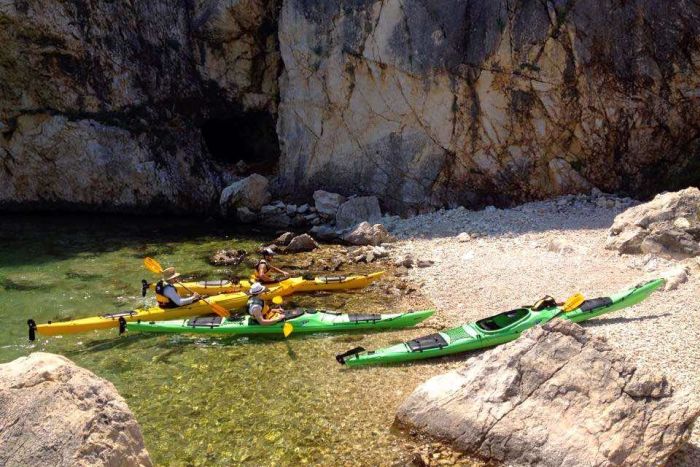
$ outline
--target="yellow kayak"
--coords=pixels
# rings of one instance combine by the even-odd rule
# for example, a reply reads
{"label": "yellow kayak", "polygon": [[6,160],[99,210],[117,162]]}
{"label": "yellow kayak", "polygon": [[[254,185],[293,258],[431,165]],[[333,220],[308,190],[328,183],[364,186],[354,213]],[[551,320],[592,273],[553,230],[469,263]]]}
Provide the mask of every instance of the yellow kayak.
{"label": "yellow kayak", "polygon": [[[385,272],[382,271],[365,275],[337,276],[319,276],[308,279],[301,277],[293,277],[273,284],[285,287],[294,287],[293,292],[333,291],[355,289],[365,287],[382,276]],[[215,280],[213,281],[185,282],[173,284],[180,296],[188,296],[194,293],[208,296],[246,291],[250,288],[251,283],[247,281],[236,283],[226,280]],[[147,283],[144,279],[143,283],[144,289],[155,290],[155,283]]]}
{"label": "yellow kayak", "polygon": [[[30,340],[33,340],[35,331],[44,336],[49,336],[78,333],[92,330],[124,327],[126,322],[139,321],[156,321],[180,319],[188,317],[211,314],[213,309],[204,302],[200,301],[190,305],[174,308],[161,308],[156,306],[148,308],[137,309],[60,322],[51,322],[44,324],[36,324],[33,319],[28,320]],[[287,296],[297,292],[305,292],[325,290],[340,290],[361,288],[366,286],[381,276],[384,272],[379,272],[368,275],[341,277],[334,278],[328,277],[319,277],[309,280],[298,277],[287,279],[276,284],[267,285],[268,291],[260,296],[265,300],[270,300],[276,296]],[[221,306],[228,310],[245,307],[249,296],[244,292],[224,293],[210,297],[207,301]]]}
{"label": "yellow kayak", "polygon": [[[214,295],[232,293],[248,290],[251,284],[244,280],[243,283],[237,283],[227,280],[209,280],[211,281],[183,282],[173,284],[180,296],[188,296],[196,293],[209,296]],[[149,283],[145,280],[142,280],[142,294],[144,297],[147,289],[155,291],[156,283]]]}

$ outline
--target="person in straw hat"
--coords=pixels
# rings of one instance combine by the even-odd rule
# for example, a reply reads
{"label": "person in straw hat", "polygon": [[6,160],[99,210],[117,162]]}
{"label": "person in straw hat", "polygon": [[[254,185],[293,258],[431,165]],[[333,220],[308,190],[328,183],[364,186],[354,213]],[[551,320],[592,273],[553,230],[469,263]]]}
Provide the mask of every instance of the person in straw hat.
{"label": "person in straw hat", "polygon": [[269,325],[274,324],[284,319],[284,310],[280,307],[272,309],[270,307],[260,296],[263,292],[269,290],[259,282],[255,282],[247,292],[250,297],[247,303],[247,312],[252,317],[261,325]]}
{"label": "person in straw hat", "polygon": [[176,289],[173,284],[175,283],[180,274],[176,272],[175,267],[169,267],[164,269],[162,275],[162,280],[158,281],[155,288],[156,298],[158,305],[162,308],[174,308],[191,304],[201,299],[202,298],[197,292],[188,297],[180,297]]}

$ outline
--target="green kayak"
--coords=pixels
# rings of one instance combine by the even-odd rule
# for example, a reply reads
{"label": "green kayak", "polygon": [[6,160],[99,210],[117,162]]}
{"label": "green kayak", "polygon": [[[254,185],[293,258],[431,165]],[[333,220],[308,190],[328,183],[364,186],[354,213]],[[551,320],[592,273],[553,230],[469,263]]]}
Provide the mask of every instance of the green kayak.
{"label": "green kayak", "polygon": [[285,322],[293,324],[293,334],[323,332],[344,332],[366,330],[378,330],[397,329],[415,326],[433,315],[434,310],[424,310],[405,313],[383,314],[343,314],[326,311],[310,309],[286,310],[284,321],[271,325],[261,325],[249,316],[240,316],[228,318],[224,318],[214,315],[199,317],[183,320],[171,321],[145,322],[139,321],[126,323],[127,330],[132,331],[158,332],[165,333],[184,333],[238,335],[283,335],[283,326]]}
{"label": "green kayak", "polygon": [[655,279],[608,297],[597,298],[584,301],[578,308],[565,313],[551,298],[541,301],[540,306],[525,307],[505,312],[479,321],[425,336],[399,344],[374,351],[366,351],[362,346],[335,357],[339,363],[354,366],[395,363],[437,357],[499,345],[517,339],[523,331],[560,316],[574,322],[580,322],[639,303],[664,284],[664,279]]}

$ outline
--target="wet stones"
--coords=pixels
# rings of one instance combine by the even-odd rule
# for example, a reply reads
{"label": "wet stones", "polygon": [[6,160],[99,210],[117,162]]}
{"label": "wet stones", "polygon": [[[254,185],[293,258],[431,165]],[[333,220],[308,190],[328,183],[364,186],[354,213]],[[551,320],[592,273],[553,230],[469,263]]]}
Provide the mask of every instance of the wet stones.
{"label": "wet stones", "polygon": [[209,263],[215,266],[237,266],[245,259],[246,255],[246,251],[240,250],[223,249],[216,252],[209,258]]}

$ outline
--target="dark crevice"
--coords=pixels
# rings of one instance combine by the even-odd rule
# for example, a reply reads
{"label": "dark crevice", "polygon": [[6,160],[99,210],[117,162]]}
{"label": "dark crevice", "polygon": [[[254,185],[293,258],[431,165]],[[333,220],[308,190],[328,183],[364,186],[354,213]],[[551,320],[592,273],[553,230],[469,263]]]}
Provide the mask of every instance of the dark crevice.
{"label": "dark crevice", "polygon": [[213,159],[222,165],[235,164],[239,161],[244,161],[251,171],[262,175],[275,173],[280,155],[279,145],[274,117],[270,113],[263,111],[253,111],[223,118],[213,118],[206,121],[202,126],[202,134],[206,145]]}

